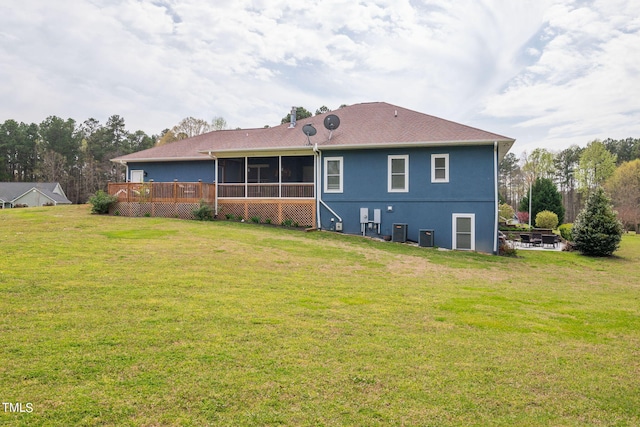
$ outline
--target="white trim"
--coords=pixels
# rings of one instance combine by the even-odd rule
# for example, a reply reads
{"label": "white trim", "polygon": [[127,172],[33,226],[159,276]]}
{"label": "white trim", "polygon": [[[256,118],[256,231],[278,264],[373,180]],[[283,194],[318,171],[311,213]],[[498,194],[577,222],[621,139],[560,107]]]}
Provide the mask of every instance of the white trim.
{"label": "white trim", "polygon": [[[324,193],[343,193],[344,171],[344,162],[343,157],[324,157]],[[335,162],[335,161],[339,162],[339,189],[328,189],[328,178],[329,177],[328,170],[328,163],[331,162]]]}
{"label": "white trim", "polygon": [[[388,192],[392,192],[403,193],[409,192],[409,155],[388,155]],[[392,179],[393,175],[392,170],[392,164],[393,160],[397,160],[400,159],[404,160],[404,185],[402,189],[392,189]]]}
{"label": "white trim", "polygon": [[[359,144],[339,144],[329,145],[321,148],[325,151],[340,150],[372,149],[391,148],[398,148],[431,147],[469,146],[492,146],[495,140],[448,140],[446,141],[430,141],[400,142],[390,142]],[[500,144],[510,144],[506,148],[504,154],[508,151],[515,142],[515,139],[498,140]]]}
{"label": "white trim", "polygon": [[118,158],[110,159],[111,162],[118,163],[123,165],[127,165],[127,163],[134,163],[157,162],[170,162],[174,161],[178,162],[187,161],[207,161],[212,160],[205,154],[204,156],[194,157],[167,157],[147,158],[133,159],[135,158],[127,159],[122,159]]}
{"label": "white trim", "polygon": [[[452,214],[452,250],[468,250],[475,251],[475,242],[476,238],[475,233],[475,214],[469,213],[465,214],[462,213],[458,214]],[[468,218],[471,220],[470,229],[470,248],[457,248],[457,218]]]}
{"label": "white trim", "polygon": [[[450,172],[449,163],[449,153],[444,153],[440,154],[431,154],[431,183],[449,183],[449,170]],[[445,162],[445,178],[436,178],[436,159],[441,159],[439,158],[444,158]]]}

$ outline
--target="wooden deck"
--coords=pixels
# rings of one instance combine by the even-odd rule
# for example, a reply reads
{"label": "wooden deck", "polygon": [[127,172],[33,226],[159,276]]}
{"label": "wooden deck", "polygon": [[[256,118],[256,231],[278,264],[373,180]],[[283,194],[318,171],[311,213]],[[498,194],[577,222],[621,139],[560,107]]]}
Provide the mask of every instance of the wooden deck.
{"label": "wooden deck", "polygon": [[[219,219],[225,219],[228,215],[248,221],[257,218],[262,222],[270,222],[276,225],[288,220],[303,226],[316,227],[316,207],[313,184],[303,183],[290,184],[268,185],[262,184],[220,184],[220,196],[217,203]],[[192,219],[194,209],[198,208],[201,202],[207,203],[213,208],[215,204],[216,185],[202,182],[176,182],[108,183],[108,193],[117,197],[117,202],[110,207],[110,214],[134,217],[144,216]]]}
{"label": "wooden deck", "polygon": [[156,203],[198,203],[202,200],[208,203],[213,203],[215,200],[215,184],[199,182],[175,182],[116,183],[108,183],[108,193],[117,197],[119,202]]}

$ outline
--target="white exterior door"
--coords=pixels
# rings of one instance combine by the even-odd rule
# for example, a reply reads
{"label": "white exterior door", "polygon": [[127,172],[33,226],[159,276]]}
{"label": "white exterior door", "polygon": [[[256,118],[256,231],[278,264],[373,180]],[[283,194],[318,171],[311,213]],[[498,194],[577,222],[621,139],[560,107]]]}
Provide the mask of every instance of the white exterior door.
{"label": "white exterior door", "polygon": [[130,174],[131,178],[129,182],[140,183],[144,182],[144,171],[142,170],[132,170],[131,169]]}
{"label": "white exterior door", "polygon": [[452,249],[463,250],[475,250],[475,214],[453,214],[452,223],[453,223],[452,236],[453,241],[452,244]]}

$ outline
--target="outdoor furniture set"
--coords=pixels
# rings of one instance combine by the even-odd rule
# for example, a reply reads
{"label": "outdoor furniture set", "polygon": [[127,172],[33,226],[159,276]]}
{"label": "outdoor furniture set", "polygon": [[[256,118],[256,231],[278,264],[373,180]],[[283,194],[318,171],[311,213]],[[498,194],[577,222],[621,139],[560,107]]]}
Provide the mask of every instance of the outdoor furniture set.
{"label": "outdoor furniture set", "polygon": [[558,245],[559,241],[558,236],[552,233],[546,234],[535,232],[529,233],[524,233],[520,234],[520,245],[529,247],[534,246],[540,246],[545,247],[548,245],[554,248]]}

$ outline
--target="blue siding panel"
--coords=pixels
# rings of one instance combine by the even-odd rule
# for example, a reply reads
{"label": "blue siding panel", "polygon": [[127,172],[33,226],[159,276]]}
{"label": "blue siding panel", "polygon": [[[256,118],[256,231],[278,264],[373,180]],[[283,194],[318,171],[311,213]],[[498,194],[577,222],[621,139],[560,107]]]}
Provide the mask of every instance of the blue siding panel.
{"label": "blue siding panel", "polygon": [[[408,238],[417,242],[420,229],[435,229],[434,245],[445,248],[452,248],[452,214],[475,214],[476,250],[484,252],[492,252],[495,232],[494,167],[494,153],[492,145],[481,146],[348,150],[326,150],[322,152],[322,157],[343,157],[343,193],[322,193],[322,198],[343,220],[343,232],[350,234],[360,234],[360,207],[368,208],[371,219],[375,208],[381,210],[381,235],[391,235],[394,223],[408,223]],[[129,170],[144,170],[147,174],[144,181],[169,182],[175,179],[186,182],[215,182],[214,160],[202,161],[129,163]],[[409,155],[409,192],[388,192],[388,155]],[[431,154],[449,154],[449,183],[431,183]],[[320,206],[321,228],[331,230],[335,229],[336,216],[325,207]],[[367,230],[366,235],[377,235],[377,229]],[[324,188],[321,181],[317,188]]]}
{"label": "blue siding panel", "polygon": [[[323,193],[322,198],[343,220],[343,232],[350,234],[361,234],[360,217],[360,207],[369,208],[369,218],[373,218],[373,209],[381,209],[381,235],[391,235],[394,223],[408,223],[408,240],[417,241],[420,229],[435,229],[434,245],[445,248],[452,248],[452,217],[454,213],[475,214],[476,251],[493,252],[495,214],[493,156],[493,146],[478,146],[473,147],[445,147],[409,149],[379,150],[325,151],[322,156],[343,157],[344,167],[344,184],[343,193]],[[402,155],[409,154],[409,191],[402,193],[388,193],[388,155]],[[449,154],[449,183],[431,183],[431,154]],[[337,219],[326,208],[321,207],[322,229],[334,229]],[[365,231],[367,235],[377,235],[377,229]],[[392,211],[388,211],[387,206],[392,206]]]}
{"label": "blue siding panel", "polygon": [[[138,163],[130,162],[128,165],[130,170],[143,170],[148,174],[143,180],[148,181],[153,180],[156,182],[171,182],[176,179],[181,182],[196,182],[201,179],[204,182],[211,183],[215,181],[215,164],[213,160],[206,160],[204,161],[157,162],[142,162]],[[130,179],[130,176],[126,178]]]}

